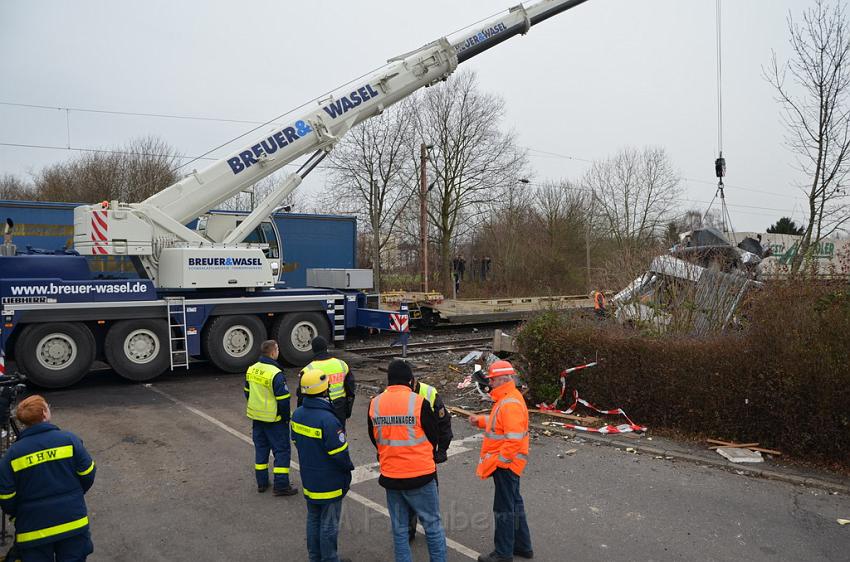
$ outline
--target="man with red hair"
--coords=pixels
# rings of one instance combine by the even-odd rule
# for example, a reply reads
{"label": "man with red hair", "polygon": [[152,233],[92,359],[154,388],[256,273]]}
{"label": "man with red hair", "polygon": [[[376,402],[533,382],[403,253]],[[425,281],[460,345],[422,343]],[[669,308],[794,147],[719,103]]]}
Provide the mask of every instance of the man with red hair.
{"label": "man with red hair", "polygon": [[5,513],[15,518],[16,535],[15,539],[20,559],[24,562],[73,562],[84,561],[93,551],[84,495],[93,484],[95,476],[95,464],[79,438],[70,432],[62,431],[51,423],[51,410],[42,396],[34,395],[23,400],[16,409],[16,417],[25,427],[17,440],[0,460],[0,505]]}

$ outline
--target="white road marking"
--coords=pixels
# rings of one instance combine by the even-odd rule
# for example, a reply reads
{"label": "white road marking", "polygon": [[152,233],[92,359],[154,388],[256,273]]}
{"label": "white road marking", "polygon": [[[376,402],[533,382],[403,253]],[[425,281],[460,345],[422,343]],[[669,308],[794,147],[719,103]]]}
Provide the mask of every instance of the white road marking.
{"label": "white road marking", "polygon": [[[198,409],[188,404],[151,384],[146,384],[145,387],[209,422],[253,447],[252,438]],[[376,469],[379,463],[371,463],[373,464],[356,467],[352,475],[352,485],[379,478],[380,474]],[[353,491],[349,490],[347,497],[389,518],[389,512],[385,507],[372,500]],[[451,456],[473,450],[462,445],[481,439],[481,434],[476,434],[456,442],[452,442],[446,456]],[[473,560],[477,559],[480,553],[447,537],[446,538],[447,547]],[[290,467],[300,471],[299,463],[291,460]],[[419,532],[424,533],[424,529],[420,523],[417,528]]]}

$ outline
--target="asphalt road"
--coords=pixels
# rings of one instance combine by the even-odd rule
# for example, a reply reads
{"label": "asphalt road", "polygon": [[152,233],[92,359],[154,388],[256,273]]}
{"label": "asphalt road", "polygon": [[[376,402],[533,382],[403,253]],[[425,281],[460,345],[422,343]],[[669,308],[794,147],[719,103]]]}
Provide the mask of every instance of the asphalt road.
{"label": "asphalt road", "polygon": [[[132,385],[109,373],[95,374],[74,388],[47,393],[57,425],[81,435],[98,465],[97,481],[87,497],[95,550],[92,561],[306,560],[304,500],[300,497],[281,498],[256,493],[249,420],[245,417],[241,375],[222,375],[194,365],[190,373],[166,375],[151,385]],[[850,559],[850,526],[838,526],[836,518],[850,518],[850,497],[772,481],[752,478],[713,468],[634,455],[599,444],[569,442],[561,437],[541,437],[533,441],[530,462],[522,483],[537,560],[623,561],[628,560],[739,560],[837,561]],[[481,481],[474,475],[478,443],[465,420],[454,418],[455,435],[461,443],[447,463],[440,466],[441,504],[450,545],[449,560],[464,561],[492,548],[492,481]],[[365,562],[392,560],[392,546],[384,492],[378,484],[374,451],[366,433],[367,396],[360,397],[349,425],[350,450],[357,469],[351,494],[345,500],[340,541],[340,554]],[[415,560],[428,560],[423,536],[414,545]],[[577,451],[561,459],[556,455],[570,449]],[[298,474],[293,470],[293,483],[300,486]]]}

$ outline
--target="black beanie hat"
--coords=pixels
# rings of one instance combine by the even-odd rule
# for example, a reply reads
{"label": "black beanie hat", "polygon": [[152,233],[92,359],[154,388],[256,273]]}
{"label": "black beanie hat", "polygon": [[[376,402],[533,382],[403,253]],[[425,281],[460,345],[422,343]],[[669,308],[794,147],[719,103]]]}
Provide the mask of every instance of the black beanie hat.
{"label": "black beanie hat", "polygon": [[312,340],[311,345],[313,353],[322,353],[327,352],[328,346],[328,342],[323,336],[317,336]]}
{"label": "black beanie hat", "polygon": [[388,385],[409,385],[413,378],[413,373],[411,367],[406,361],[399,359],[395,359],[389,363],[388,370]]}

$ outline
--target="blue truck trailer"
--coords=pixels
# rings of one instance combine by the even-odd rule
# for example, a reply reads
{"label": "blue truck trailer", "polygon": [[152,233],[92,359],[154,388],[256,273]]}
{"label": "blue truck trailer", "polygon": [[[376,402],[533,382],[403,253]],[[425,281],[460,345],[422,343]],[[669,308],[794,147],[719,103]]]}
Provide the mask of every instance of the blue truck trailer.
{"label": "blue truck trailer", "polygon": [[[0,219],[11,219],[10,241],[16,249],[0,256],[0,371],[12,362],[37,385],[50,388],[70,386],[86,375],[95,360],[104,361],[123,377],[135,381],[150,381],[170,368],[188,367],[191,358],[207,359],[224,372],[241,372],[256,359],[262,340],[277,339],[284,362],[300,367],[311,359],[310,341],[319,334],[337,345],[344,345],[346,331],[360,326],[388,330],[405,323],[398,321],[401,314],[369,308],[363,287],[308,287],[307,270],[359,272],[356,268],[356,222],[353,217],[283,213],[275,213],[246,239],[267,245],[269,257],[279,259],[279,281],[274,287],[252,290],[236,289],[162,289],[140,276],[127,256],[81,256],[72,250],[74,204],[25,201],[0,201]],[[209,214],[224,215],[236,226],[246,213],[221,211]],[[205,227],[206,215],[188,226],[201,231]]]}

